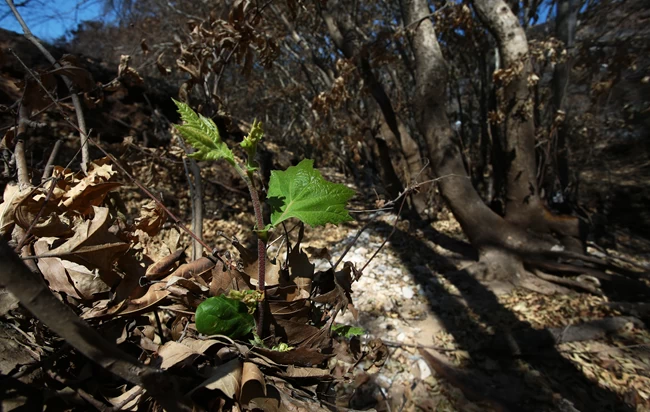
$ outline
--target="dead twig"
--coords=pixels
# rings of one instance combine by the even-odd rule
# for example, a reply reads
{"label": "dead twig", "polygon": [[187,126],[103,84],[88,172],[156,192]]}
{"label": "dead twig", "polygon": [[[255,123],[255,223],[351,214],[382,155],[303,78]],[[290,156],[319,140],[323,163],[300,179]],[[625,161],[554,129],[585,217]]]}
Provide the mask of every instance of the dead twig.
{"label": "dead twig", "polygon": [[[190,191],[190,195],[192,203],[192,230],[198,237],[202,237],[203,225],[203,192],[202,179],[200,169],[196,161],[192,157],[187,159],[183,158],[183,161]],[[202,256],[203,250],[201,243],[195,240],[193,245],[192,254],[192,259],[195,260]],[[178,139],[179,144],[186,154],[191,154],[190,150],[185,144],[182,138]],[[189,168],[187,164],[189,162]]]}
{"label": "dead twig", "polygon": [[14,149],[14,156],[16,163],[17,176],[19,187],[22,189],[31,185],[29,177],[25,152],[25,141],[27,133],[27,119],[28,115],[26,106],[22,102],[19,108],[18,125],[16,132],[16,141]]}
{"label": "dead twig", "polygon": [[101,366],[108,371],[133,384],[143,386],[167,411],[186,411],[190,410],[185,404],[181,395],[175,378],[164,371],[143,365],[135,359],[119,350],[116,346],[108,342],[94,329],[90,327],[54,296],[45,283],[29,270],[9,246],[3,238],[0,242],[0,283],[19,299],[22,305],[52,330],[81,353]]}
{"label": "dead twig", "polygon": [[[87,170],[87,165],[89,162],[89,153],[87,145],[87,141],[88,137],[82,105],[80,100],[74,89],[74,85],[71,79],[64,75],[62,77],[70,93],[77,118],[78,127],[80,134],[82,154],[82,160],[81,167],[85,174]],[[36,46],[39,50],[56,69],[62,67],[52,55],[40,42],[32,33],[28,26],[23,19],[12,0],[5,0],[17,20],[22,28],[26,39]]]}

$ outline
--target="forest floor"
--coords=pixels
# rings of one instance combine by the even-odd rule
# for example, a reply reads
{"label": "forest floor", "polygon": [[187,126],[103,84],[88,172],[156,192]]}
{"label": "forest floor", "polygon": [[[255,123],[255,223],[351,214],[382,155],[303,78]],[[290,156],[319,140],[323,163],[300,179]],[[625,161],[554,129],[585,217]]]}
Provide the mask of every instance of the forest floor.
{"label": "forest floor", "polygon": [[[348,249],[343,260],[351,262],[364,273],[352,286],[354,305],[358,311],[357,319],[350,311],[338,316],[337,323],[363,327],[362,343],[379,337],[390,350],[386,362],[379,366],[367,361],[356,365],[355,380],[339,387],[339,407],[358,409],[374,408],[379,411],[447,411],[496,410],[505,405],[512,410],[583,410],[596,411],[631,410],[650,411],[650,332],[642,322],[630,321],[622,328],[597,340],[565,343],[553,346],[513,349],[504,338],[491,345],[496,337],[559,328],[566,332],[574,325],[622,315],[606,305],[608,298],[581,293],[547,296],[513,287],[505,283],[480,284],[461,270],[476,260],[475,252],[466,242],[459,226],[451,214],[446,212],[430,225],[418,225],[396,219],[393,213],[374,214],[375,220],[359,235],[370,213],[352,213],[359,220],[346,224],[306,230],[302,246],[317,262],[317,270],[329,268],[327,259],[317,259],[326,247],[334,262]],[[236,188],[241,184],[220,166],[203,165],[202,169],[206,180],[206,209],[205,239],[215,240],[217,247],[230,247],[217,231],[245,242],[251,240],[249,228],[254,224],[246,199],[223,187]],[[145,157],[131,166],[142,170],[140,176],[156,176],[145,181],[164,193],[175,193],[174,187],[182,187],[183,174],[163,163]],[[619,244],[626,245],[627,257],[649,267],[650,255],[645,240],[635,238],[625,231],[618,231]],[[372,209],[373,199],[367,199],[351,180],[331,169],[322,169],[327,180],[346,184],[358,191],[350,209],[357,212]],[[469,374],[460,376],[455,372],[434,371],[422,354],[423,349]],[[186,194],[175,192],[179,210],[189,210],[189,200]],[[136,195],[129,207],[135,211],[142,200]],[[189,243],[185,236],[178,243]],[[388,238],[387,243],[372,257]],[[224,213],[231,217],[219,218]]]}
{"label": "forest floor", "polygon": [[[370,345],[379,338],[388,350],[382,362],[370,359],[347,363],[354,374],[337,386],[337,406],[342,409],[389,411],[482,411],[486,410],[565,411],[650,411],[650,333],[646,323],[607,307],[608,297],[577,293],[548,296],[516,288],[506,283],[481,284],[462,270],[477,259],[453,217],[445,211],[430,225],[395,219],[394,213],[373,211],[375,199],[365,196],[373,190],[358,187],[342,174],[327,168],[321,170],[328,180],[345,184],[358,191],[349,207],[356,221],[318,229],[306,228],[302,247],[322,271],[341,257],[363,271],[361,277],[352,284],[352,301],[358,314],[348,311],[338,316],[336,323],[362,327],[361,345]],[[236,238],[246,245],[252,241],[253,218],[243,185],[221,164],[201,164],[204,183],[205,218],[203,238],[221,251],[234,250],[229,239]],[[187,223],[189,219],[190,201],[186,176],[177,154],[169,149],[143,149],[127,143],[113,148],[132,173]],[[47,360],[61,344],[44,337],[39,324],[16,321],[2,321],[0,369],[3,373],[45,363],[49,369],[74,368],[73,364]],[[559,330],[558,341],[584,323],[615,318],[621,322],[612,333],[601,333],[598,339],[556,344],[519,344],[513,336],[536,336],[535,332]],[[156,261],[179,248],[190,247],[191,241],[168,222],[156,236],[141,235],[142,251]],[[650,256],[646,241],[623,231],[615,233],[628,259],[649,267]],[[131,218],[139,216],[148,200],[131,181],[119,176],[119,193]],[[113,405],[122,405],[129,392],[110,400]],[[271,256],[278,253],[279,241],[268,248]],[[154,323],[146,327],[154,340]],[[149,341],[148,352],[158,347],[153,341]],[[172,318],[162,315],[163,323]],[[296,232],[290,234],[295,243]]]}

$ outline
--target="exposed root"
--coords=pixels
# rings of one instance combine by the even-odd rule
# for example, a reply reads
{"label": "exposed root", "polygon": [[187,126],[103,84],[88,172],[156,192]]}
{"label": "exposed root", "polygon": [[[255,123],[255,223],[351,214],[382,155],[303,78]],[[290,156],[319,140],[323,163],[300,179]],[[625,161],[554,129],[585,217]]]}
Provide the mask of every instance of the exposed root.
{"label": "exposed root", "polygon": [[589,277],[581,276],[576,279],[569,279],[545,273],[537,269],[533,269],[532,273],[536,276],[542,279],[556,284],[573,287],[575,288],[584,290],[588,292],[599,296],[603,296],[604,294],[600,288],[593,281],[587,280]]}
{"label": "exposed root", "polygon": [[545,295],[562,294],[570,294],[571,290],[565,287],[544,279],[540,277],[536,276],[525,270],[517,274],[516,281],[517,286]]}

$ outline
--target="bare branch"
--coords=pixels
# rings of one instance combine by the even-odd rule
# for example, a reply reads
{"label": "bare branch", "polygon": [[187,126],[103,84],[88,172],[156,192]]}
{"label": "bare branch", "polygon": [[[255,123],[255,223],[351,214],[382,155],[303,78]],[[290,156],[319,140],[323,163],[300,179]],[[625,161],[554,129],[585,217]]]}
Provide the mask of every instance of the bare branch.
{"label": "bare branch", "polygon": [[[88,137],[83,110],[79,96],[75,93],[72,81],[67,76],[63,75],[62,77],[70,93],[77,118],[77,122],[79,127],[81,143],[82,157],[81,168],[86,173],[89,160],[89,153],[87,143]],[[62,67],[52,55],[40,42],[32,33],[28,26],[23,19],[12,0],[5,0],[22,28],[25,36],[30,42],[36,46],[39,50],[54,67],[58,68]]]}

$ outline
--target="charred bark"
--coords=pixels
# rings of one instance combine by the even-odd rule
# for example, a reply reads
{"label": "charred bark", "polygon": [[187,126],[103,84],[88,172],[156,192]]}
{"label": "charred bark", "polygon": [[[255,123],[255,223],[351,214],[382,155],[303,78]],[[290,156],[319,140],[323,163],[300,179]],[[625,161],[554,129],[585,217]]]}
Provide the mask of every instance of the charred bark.
{"label": "charred bark", "polygon": [[502,68],[498,73],[502,83],[500,108],[505,118],[504,151],[506,159],[506,194],[505,215],[506,219],[520,227],[540,233],[554,233],[562,240],[565,246],[577,251],[582,249],[580,238],[579,220],[575,217],[553,216],[545,207],[539,193],[536,174],[534,106],[534,96],[531,86],[534,82],[526,35],[516,16],[503,0],[474,0],[472,3],[477,14],[497,41]]}
{"label": "charred bark", "polygon": [[401,0],[405,15],[405,23],[408,27],[415,57],[416,81],[416,93],[414,97],[414,110],[417,124],[427,144],[429,157],[435,174],[440,179],[439,184],[443,197],[471,243],[479,252],[479,264],[475,269],[475,276],[487,280],[506,278],[525,287],[527,282],[538,288],[543,287],[546,282],[529,275],[522,263],[531,257],[549,252],[556,243],[551,239],[544,239],[530,234],[528,226],[519,226],[510,220],[504,219],[487,207],[478,194],[467,175],[460,152],[453,139],[453,134],[446,112],[447,67],[432,22],[425,17],[430,13],[426,0]]}
{"label": "charred bark", "polygon": [[567,121],[568,121],[566,101],[566,94],[569,84],[571,65],[571,51],[574,45],[574,41],[578,8],[575,0],[559,0],[557,4],[557,12],[555,33],[558,39],[564,42],[567,53],[566,61],[556,64],[554,71],[552,83],[553,91],[553,107],[557,115],[558,120],[557,125],[557,138],[555,159],[557,176],[560,184],[560,190],[564,192],[567,188],[569,183],[568,150],[567,143]]}
{"label": "charred bark", "polygon": [[[366,51],[359,43],[356,28],[349,15],[340,9],[336,15],[329,10],[338,6],[337,2],[328,2],[328,9],[322,8],[321,12],[329,33],[338,49],[342,52],[344,56],[354,62],[360,75],[377,104],[382,117],[389,133],[385,133],[386,141],[396,143],[406,164],[404,180],[407,185],[422,172],[423,163],[417,142],[411,135],[406,127],[400,119],[394,109],[390,98],[383,85],[373,71]],[[411,195],[413,206],[422,218],[426,205],[426,193],[422,192]]]}

